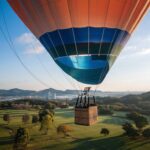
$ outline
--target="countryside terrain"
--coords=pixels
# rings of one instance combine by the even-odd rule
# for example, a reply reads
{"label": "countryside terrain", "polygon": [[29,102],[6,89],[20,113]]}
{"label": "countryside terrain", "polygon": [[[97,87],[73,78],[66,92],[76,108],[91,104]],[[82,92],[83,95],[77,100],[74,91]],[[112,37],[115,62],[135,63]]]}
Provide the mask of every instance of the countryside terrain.
{"label": "countryside terrain", "polygon": [[[37,109],[22,110],[10,109],[0,110],[0,150],[12,150],[13,144],[13,137],[10,136],[9,131],[9,127],[14,129],[20,127],[20,126],[28,128],[30,138],[29,143],[27,149],[30,150],[84,150],[82,149],[91,150],[150,150],[150,139],[142,138],[133,139],[123,135],[124,132],[122,128],[122,124],[126,122],[133,122],[126,118],[126,112],[120,111],[116,111],[111,115],[100,115],[98,118],[98,123],[94,125],[90,126],[83,126],[74,124],[74,113],[73,108],[68,108],[60,109],[56,108],[55,110],[54,121],[50,129],[46,135],[41,131],[39,131],[40,125],[39,123],[33,124],[31,120],[32,115],[39,114]],[[56,127],[60,124],[66,124],[72,127],[72,131],[69,132],[69,136],[65,137],[62,135],[58,135],[56,131]],[[24,124],[21,119],[23,114],[27,114],[31,117],[28,123]],[[106,136],[100,134],[100,130],[105,127],[109,129],[110,134]],[[8,125],[4,120],[3,122],[3,114],[10,114],[11,119]],[[150,117],[146,116],[149,121],[150,121]]]}

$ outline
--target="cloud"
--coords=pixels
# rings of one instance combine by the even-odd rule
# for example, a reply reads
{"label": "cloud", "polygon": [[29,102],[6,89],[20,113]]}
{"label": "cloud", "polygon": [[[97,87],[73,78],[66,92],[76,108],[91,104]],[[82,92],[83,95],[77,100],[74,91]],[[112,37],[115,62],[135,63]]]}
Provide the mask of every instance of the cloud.
{"label": "cloud", "polygon": [[44,52],[44,48],[40,43],[34,36],[32,33],[23,33],[23,34],[16,38],[16,42],[24,46],[24,49],[25,53],[30,54],[40,54]]}
{"label": "cloud", "polygon": [[132,40],[132,38],[130,42],[130,39],[128,44],[127,44],[122,52],[121,58],[124,58],[122,59],[129,57],[136,57],[136,56],[140,57],[140,56],[142,57],[146,55],[150,55],[150,48],[149,44],[150,40],[150,36],[147,36],[143,37],[137,37],[137,38]]}
{"label": "cloud", "polygon": [[17,38],[17,41],[23,44],[28,44],[35,41],[35,39],[33,35],[34,34],[28,33],[23,33],[22,35]]}
{"label": "cloud", "polygon": [[143,49],[139,52],[136,54],[141,55],[149,55],[150,53],[150,48],[145,48]]}

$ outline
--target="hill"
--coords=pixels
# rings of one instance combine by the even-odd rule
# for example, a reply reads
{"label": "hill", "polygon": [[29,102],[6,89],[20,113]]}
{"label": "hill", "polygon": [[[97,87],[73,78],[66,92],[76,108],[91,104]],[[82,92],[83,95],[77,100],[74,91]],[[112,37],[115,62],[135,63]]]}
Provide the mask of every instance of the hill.
{"label": "hill", "polygon": [[[71,89],[63,90],[59,90],[51,88],[38,91],[30,90],[26,90],[15,88],[13,89],[8,90],[0,89],[0,97],[13,96],[30,96],[47,97],[54,98],[54,96],[58,96],[65,97],[67,96],[68,98],[75,97],[78,95],[79,91],[75,90],[69,90]],[[107,92],[103,91],[97,91],[96,94],[96,96],[105,97],[120,97],[130,94],[140,94],[143,92],[113,92],[105,91]],[[91,96],[94,92],[95,91],[91,91]]]}

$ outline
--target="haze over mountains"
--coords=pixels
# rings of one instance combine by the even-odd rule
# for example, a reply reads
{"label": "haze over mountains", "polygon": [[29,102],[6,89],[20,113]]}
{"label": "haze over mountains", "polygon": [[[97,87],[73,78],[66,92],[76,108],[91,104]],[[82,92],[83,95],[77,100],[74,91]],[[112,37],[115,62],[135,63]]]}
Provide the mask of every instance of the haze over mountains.
{"label": "haze over mountains", "polygon": [[[0,97],[15,96],[33,96],[46,97],[51,96],[49,97],[56,95],[54,96],[58,96],[65,97],[63,96],[73,97],[78,95],[79,91],[75,90],[69,90],[69,89],[62,91],[64,90],[59,90],[51,88],[50,89],[46,89],[38,91],[30,90],[26,90],[14,88],[14,89],[7,90],[1,89],[0,90]],[[131,92],[133,91],[129,92],[128,91],[122,92],[117,92],[101,91],[96,91],[96,96],[105,97],[109,96],[112,97],[119,97],[131,94],[135,94],[135,95],[143,93],[144,92]],[[95,92],[93,91],[89,92],[92,94]]]}

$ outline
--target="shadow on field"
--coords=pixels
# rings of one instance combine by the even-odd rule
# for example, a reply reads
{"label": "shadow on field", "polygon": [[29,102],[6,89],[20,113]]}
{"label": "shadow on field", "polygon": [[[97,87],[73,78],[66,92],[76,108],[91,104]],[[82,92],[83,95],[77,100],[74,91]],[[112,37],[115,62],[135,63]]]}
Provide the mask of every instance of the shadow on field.
{"label": "shadow on field", "polygon": [[0,145],[12,144],[13,143],[13,139],[10,137],[0,137]]}
{"label": "shadow on field", "polygon": [[86,139],[73,141],[72,144],[76,144],[76,147],[71,150],[74,150],[84,149],[91,150],[120,150],[123,145],[124,147],[124,143],[125,145],[123,138],[121,136],[117,136],[115,137],[111,137],[103,139],[99,139],[87,138]]}
{"label": "shadow on field", "polygon": [[131,145],[127,142],[132,141],[132,139],[129,139],[129,138],[122,135],[121,136],[111,137],[103,139],[97,139],[89,138],[78,140],[74,140],[76,141],[70,142],[74,145],[76,145],[75,148],[69,149],[72,150],[80,150],[84,149],[89,150],[124,150],[139,149],[137,148],[142,147],[146,144],[149,144],[150,140],[143,139],[139,140],[141,141],[133,140],[133,143]]}
{"label": "shadow on field", "polygon": [[64,146],[63,143],[52,145],[50,145],[46,147],[44,147],[45,150],[47,149],[51,149],[55,150],[56,149],[62,145],[64,150],[85,150],[83,149],[88,150],[121,150],[121,149],[124,145],[125,143],[122,136],[117,136],[115,137],[111,137],[103,139],[98,139],[88,138],[75,140],[70,142],[69,145],[70,143],[70,148],[65,148],[65,144]]}
{"label": "shadow on field", "polygon": [[[136,144],[134,144],[135,142],[133,139],[132,143],[128,144],[130,145],[130,149],[135,149],[140,147],[144,147],[143,146],[150,143],[150,139],[138,139],[140,140],[136,140]],[[147,150],[149,149],[145,149],[143,150]]]}

